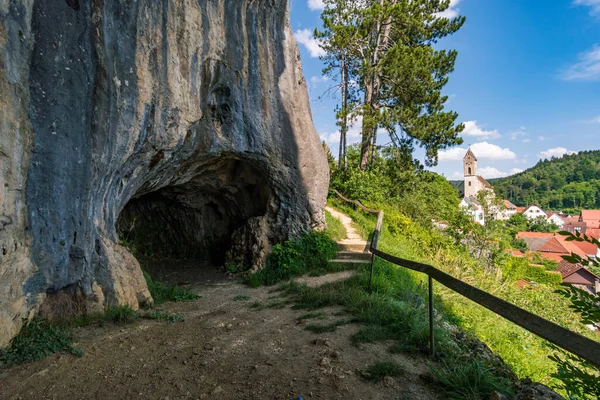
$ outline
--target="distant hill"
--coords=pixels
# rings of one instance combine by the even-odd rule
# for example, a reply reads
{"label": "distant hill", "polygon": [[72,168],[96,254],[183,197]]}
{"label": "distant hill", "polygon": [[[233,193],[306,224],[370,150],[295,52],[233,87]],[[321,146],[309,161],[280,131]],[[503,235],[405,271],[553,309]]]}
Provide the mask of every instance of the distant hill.
{"label": "distant hill", "polygon": [[600,209],[600,150],[582,152],[572,155],[566,155],[561,158],[539,161],[535,166],[520,173],[504,178],[494,180],[493,185],[497,194],[519,206],[524,206],[534,203],[545,209],[560,210],[575,213],[582,209]]}

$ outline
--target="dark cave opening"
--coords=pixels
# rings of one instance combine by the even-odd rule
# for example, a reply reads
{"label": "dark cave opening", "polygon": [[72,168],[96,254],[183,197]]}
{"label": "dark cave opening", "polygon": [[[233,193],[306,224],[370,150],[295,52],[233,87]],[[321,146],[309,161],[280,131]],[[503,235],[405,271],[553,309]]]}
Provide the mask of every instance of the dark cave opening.
{"label": "dark cave opening", "polygon": [[244,225],[251,218],[266,215],[271,193],[264,170],[250,161],[232,157],[222,157],[201,165],[189,166],[178,184],[165,187],[155,191],[144,191],[130,200],[120,214],[117,225],[120,240],[125,243],[139,259],[174,259],[201,260],[215,266],[223,265],[226,253],[232,245],[232,234]]}

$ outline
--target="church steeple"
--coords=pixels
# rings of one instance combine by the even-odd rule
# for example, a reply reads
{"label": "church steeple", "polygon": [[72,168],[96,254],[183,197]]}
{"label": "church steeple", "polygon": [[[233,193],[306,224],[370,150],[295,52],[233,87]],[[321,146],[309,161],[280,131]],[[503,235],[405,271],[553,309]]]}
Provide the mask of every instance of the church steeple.
{"label": "church steeple", "polygon": [[477,174],[477,159],[471,149],[469,148],[466,154],[463,159],[464,172],[464,176],[466,177],[471,176],[476,176]]}

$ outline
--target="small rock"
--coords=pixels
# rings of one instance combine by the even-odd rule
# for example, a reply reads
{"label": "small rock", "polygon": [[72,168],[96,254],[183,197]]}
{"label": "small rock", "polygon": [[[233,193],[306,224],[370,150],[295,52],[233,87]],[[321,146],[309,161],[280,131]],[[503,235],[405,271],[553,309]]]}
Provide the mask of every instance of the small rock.
{"label": "small rock", "polygon": [[329,358],[325,357],[324,357],[320,360],[319,365],[326,367],[324,366],[329,366],[331,364],[331,360]]}
{"label": "small rock", "polygon": [[328,339],[318,338],[313,340],[313,344],[316,345],[330,346],[330,343]]}
{"label": "small rock", "polygon": [[331,358],[335,359],[339,359],[341,357],[341,353],[338,351],[332,351],[330,354]]}
{"label": "small rock", "polygon": [[508,400],[508,398],[504,395],[496,391],[494,391],[489,395],[488,400]]}
{"label": "small rock", "polygon": [[207,350],[213,350],[213,346],[209,343],[208,343],[204,345],[204,349]]}
{"label": "small rock", "polygon": [[394,385],[394,380],[393,378],[389,376],[385,376],[383,379],[383,382],[384,386],[389,387],[393,387]]}

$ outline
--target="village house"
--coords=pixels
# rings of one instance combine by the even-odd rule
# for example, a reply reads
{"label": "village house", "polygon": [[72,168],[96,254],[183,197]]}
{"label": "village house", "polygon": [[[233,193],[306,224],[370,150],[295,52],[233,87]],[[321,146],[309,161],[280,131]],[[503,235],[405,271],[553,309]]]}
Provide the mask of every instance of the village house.
{"label": "village house", "polygon": [[600,294],[600,277],[585,267],[580,264],[572,264],[565,260],[563,260],[558,264],[557,269],[562,275],[563,282],[568,283],[576,287],[594,295]]}
{"label": "village house", "polygon": [[579,217],[573,218],[567,218],[564,223],[562,229],[572,233],[581,233],[596,239],[600,241],[600,210],[581,210]]}
{"label": "village house", "polygon": [[522,212],[525,217],[529,220],[534,220],[541,217],[542,218],[546,219],[548,215],[547,214],[546,212],[542,210],[539,206],[533,204],[528,207]]}
{"label": "village house", "polygon": [[480,203],[475,197],[466,197],[461,200],[459,207],[465,210],[473,216],[473,220],[477,223],[484,225],[485,223],[485,214],[483,206]]}
{"label": "village house", "polygon": [[565,223],[565,218],[562,217],[559,213],[553,212],[548,212],[547,214],[547,218],[548,222],[554,223],[555,225],[559,227],[559,229],[562,229]]}

